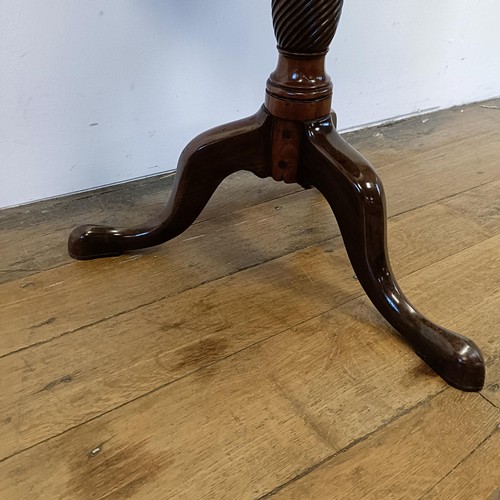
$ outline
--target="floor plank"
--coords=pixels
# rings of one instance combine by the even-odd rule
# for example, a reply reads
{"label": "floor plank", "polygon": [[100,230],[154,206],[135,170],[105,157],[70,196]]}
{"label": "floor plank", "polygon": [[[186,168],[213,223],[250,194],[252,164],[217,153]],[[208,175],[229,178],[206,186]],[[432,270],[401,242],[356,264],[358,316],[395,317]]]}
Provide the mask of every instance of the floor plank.
{"label": "floor plank", "polygon": [[[495,346],[496,354],[494,359],[488,367],[488,372],[487,383],[483,391],[483,396],[487,399],[493,404],[499,408],[500,408],[500,350],[498,347],[498,342],[492,342]],[[497,307],[500,302],[500,298],[499,297],[494,307]]]}
{"label": "floor plank", "polygon": [[[141,224],[148,220],[164,206],[171,192],[174,176],[170,174],[96,190],[0,211],[0,259],[1,264],[0,284],[72,262],[67,252],[67,239],[72,229],[84,223],[91,223],[122,227],[127,225],[134,226]],[[300,186],[274,182],[270,179],[260,179],[247,172],[237,172],[224,181],[214,195],[196,223],[202,222],[219,217],[302,190]]]}
{"label": "floor plank", "polygon": [[[363,294],[353,274],[341,241],[338,237],[325,245],[298,252],[191,290],[57,338],[53,341],[9,356],[0,365],[0,408],[5,415],[22,415],[23,425],[21,431],[15,418],[0,430],[0,437],[5,453],[1,458],[21,450],[162,385],[173,381],[184,375],[317,316]],[[488,239],[483,228],[473,223],[467,214],[448,213],[448,209],[437,204],[404,215],[391,221],[390,228],[394,235],[395,265],[403,276]],[[488,251],[489,268],[478,269],[479,298],[500,284],[490,273],[497,253]],[[4,318],[14,317],[25,305],[16,303],[13,308],[3,307]],[[39,327],[52,330],[54,337],[60,330],[60,322],[54,321]],[[68,305],[56,300],[53,305],[60,308],[53,317],[63,317]],[[427,229],[435,218],[443,223],[434,234]],[[108,386],[123,389],[112,396],[103,397]],[[77,398],[82,405],[68,405],[68,398]],[[17,340],[20,332],[13,329],[9,334]],[[39,414],[42,407],[50,408],[41,419]],[[446,292],[436,283],[434,291]],[[53,392],[58,394],[57,402],[53,402]],[[479,189],[478,198],[484,198],[484,193]],[[95,399],[95,393],[101,394],[100,402]],[[453,270],[455,276],[461,276],[458,270]],[[101,387],[101,381],[106,381],[106,387]]]}
{"label": "floor plank", "polygon": [[[329,424],[327,431],[316,423],[308,408],[310,403],[321,404],[321,391],[312,392],[306,400],[288,389],[281,379],[280,370],[273,369],[272,360],[279,356],[280,366],[285,362],[282,343],[264,355],[256,348],[239,356],[238,363],[222,362],[205,369],[158,392],[156,397],[145,398],[16,456],[0,464],[1,478],[0,493],[8,498],[15,494],[25,497],[34,486],[41,498],[89,498],[90,491],[97,498],[117,493],[135,493],[142,498],[248,498],[257,496],[292,477],[345,446],[358,435],[352,430],[361,425],[375,430],[393,413],[402,412],[414,397],[423,399],[428,392],[442,390],[443,384],[427,376],[415,383],[414,391],[408,392],[406,378],[399,375],[392,380],[389,397],[384,387],[396,373],[409,367],[417,370],[419,365],[414,357],[400,356],[397,363],[391,364],[391,346],[373,350],[373,339],[364,357],[354,354],[355,361],[374,360],[367,373],[374,373],[378,364],[383,367],[385,383],[376,387],[348,389],[353,380],[349,367],[329,370],[330,385],[340,380],[340,387],[325,404],[339,409],[327,413]],[[322,373],[307,355],[296,367],[309,379]],[[316,350],[324,349],[332,342],[316,336],[307,340],[314,343]],[[346,407],[344,418],[336,420],[336,414]],[[91,456],[91,450],[102,449],[97,457]],[[351,338],[350,345],[340,344],[341,350],[353,347]],[[356,416],[356,420],[346,429],[344,425]],[[40,457],[51,456],[50,464]],[[307,373],[308,364],[315,373]]]}
{"label": "floor plank", "polygon": [[[460,465],[474,449],[490,437],[500,423],[500,412],[476,394],[467,394],[449,389],[408,414],[402,417],[360,443],[332,458],[310,473],[289,484],[270,498],[295,499],[315,498],[320,499],[395,499],[420,498],[451,470]],[[478,471],[478,478],[493,476],[499,477],[498,469],[494,472],[490,471]],[[470,495],[460,498],[489,498],[479,495],[469,484]],[[454,499],[459,496],[445,494],[433,498]],[[476,477],[476,484],[481,481]]]}
{"label": "floor plank", "polygon": [[[248,267],[254,266],[292,252],[296,249],[330,239],[339,233],[326,202],[315,192],[308,191],[281,200],[282,210],[277,210],[274,203],[260,205],[252,212],[215,219],[215,228],[210,234],[198,233],[202,225],[193,226],[186,236],[163,253],[152,251],[117,258],[75,263],[0,286],[0,324],[9,326],[0,337],[0,356],[33,345],[165,298]],[[495,224],[483,214],[497,193],[489,184],[475,189],[467,197],[467,209],[443,209],[439,203],[426,212],[427,221],[417,222],[421,212],[396,221],[397,225],[407,226],[404,231],[392,231],[390,226],[389,243],[394,255],[393,263],[396,272],[400,272],[399,261],[408,261],[420,254],[420,264],[431,261],[429,252],[440,258],[496,233],[500,227],[500,216]],[[438,227],[434,220],[443,221]],[[446,218],[448,212],[453,218]]]}
{"label": "floor plank", "polygon": [[[34,483],[47,498],[63,498],[74,493],[73,485],[93,481],[97,496],[138,487],[142,498],[161,498],[161,490],[170,497],[209,498],[248,498],[265,494],[395,418],[446,387],[387,327],[384,322],[363,297],[214,364],[208,366],[133,402],[12,457],[0,465],[0,477],[8,478],[0,487],[7,497],[20,487],[24,495]],[[474,311],[499,288],[500,237],[494,237],[403,279],[402,284],[411,294],[422,287],[422,280],[431,283],[440,279],[436,290],[417,295],[419,304],[445,325],[452,320],[463,332],[481,320]],[[88,400],[78,393],[78,383],[56,384],[46,393],[52,405],[58,405],[57,412],[74,405],[76,413],[83,411],[82,402],[92,408],[115,398],[118,392],[125,393],[148,377],[151,371],[162,372],[155,359],[136,366],[126,361],[119,373],[97,373],[92,384],[85,384]],[[138,472],[123,475],[117,472],[126,467],[135,448],[156,466],[154,477],[138,478],[131,487],[129,482]],[[101,456],[98,479],[104,486],[95,485],[88,451],[104,444],[109,451]],[[481,344],[496,338],[496,331],[481,329],[474,338]],[[22,414],[14,414],[11,423],[19,431],[23,430]],[[51,456],[52,470],[47,470],[43,456]],[[78,457],[74,470],[68,467],[69,457]],[[124,358],[114,345],[116,357],[123,363]],[[168,454],[168,460],[158,456],[159,449]],[[174,355],[174,360],[185,361],[186,357]],[[98,363],[100,367],[113,361],[109,359]]]}
{"label": "floor plank", "polygon": [[475,498],[494,500],[500,499],[500,423],[493,435],[489,437],[448,475],[423,497],[423,500],[442,499],[469,500]]}

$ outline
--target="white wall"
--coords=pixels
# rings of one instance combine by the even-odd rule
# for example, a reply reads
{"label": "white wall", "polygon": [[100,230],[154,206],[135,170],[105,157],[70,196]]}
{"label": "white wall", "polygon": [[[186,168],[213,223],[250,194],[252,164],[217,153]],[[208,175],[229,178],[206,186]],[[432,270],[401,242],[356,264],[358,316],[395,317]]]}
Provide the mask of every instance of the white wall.
{"label": "white wall", "polygon": [[[174,169],[180,152],[187,141],[204,129],[254,113],[263,101],[265,81],[277,62],[270,16],[270,0],[0,0],[0,208]],[[327,62],[335,85],[334,106],[339,115],[339,127],[344,129],[438,107],[446,107],[500,95],[500,2],[496,0],[346,0],[341,24]]]}

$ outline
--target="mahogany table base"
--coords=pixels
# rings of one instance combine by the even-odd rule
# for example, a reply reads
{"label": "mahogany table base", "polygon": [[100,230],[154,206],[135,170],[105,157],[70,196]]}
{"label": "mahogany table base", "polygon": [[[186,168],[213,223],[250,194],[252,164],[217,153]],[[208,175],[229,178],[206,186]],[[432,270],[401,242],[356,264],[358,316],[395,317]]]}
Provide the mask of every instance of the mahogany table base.
{"label": "mahogany table base", "polygon": [[335,115],[330,113],[332,89],[330,80],[324,69],[324,59],[339,20],[343,0],[272,0],[274,25],[280,54],[277,70],[272,74],[267,86],[266,104],[252,117],[210,130],[194,139],[181,154],[172,194],[164,210],[143,227],[122,230],[101,226],[85,225],[74,230],[69,239],[69,252],[72,257],[83,260],[111,256],[160,244],[181,234],[195,221],[218,186],[226,177],[239,170],[249,171],[262,178],[272,176],[276,181],[293,182],[317,188],[330,204],[338,223],[354,271],[365,291],[377,309],[423,360],[452,386],[467,391],[482,390],[485,376],[484,362],[480,350],[471,340],[433,323],[414,308],[402,292],[392,273],[386,243],[386,216],[383,186],[373,167],[337,133]]}

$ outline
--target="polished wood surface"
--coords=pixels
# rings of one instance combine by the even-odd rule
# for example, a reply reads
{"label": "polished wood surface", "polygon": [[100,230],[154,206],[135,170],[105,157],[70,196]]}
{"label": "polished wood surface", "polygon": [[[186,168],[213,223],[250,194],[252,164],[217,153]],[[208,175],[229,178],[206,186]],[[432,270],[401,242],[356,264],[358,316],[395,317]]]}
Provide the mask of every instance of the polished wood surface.
{"label": "polished wood surface", "polygon": [[306,121],[321,118],[329,114],[331,109],[333,85],[325,69],[325,56],[337,29],[344,0],[315,0],[309,3],[302,0],[272,0],[273,25],[278,44],[279,58],[277,68],[271,75],[267,82],[265,106],[273,116],[288,120]]}
{"label": "polished wood surface", "polygon": [[69,242],[69,252],[72,257],[84,260],[119,255],[125,251],[135,250],[160,244],[177,236],[186,230],[197,218],[221,182],[236,171],[247,170],[260,177],[269,176],[271,129],[271,116],[263,109],[253,117],[214,129],[194,139],[185,149],[180,158],[172,193],[166,207],[148,223],[141,227],[123,230],[100,226],[85,226],[78,228],[71,234]]}
{"label": "polished wood surface", "polygon": [[69,252],[72,257],[83,260],[120,255],[125,251],[142,249],[163,243],[184,232],[198,217],[219,184],[228,176],[239,170],[247,170],[262,178],[270,176],[288,183],[297,182],[305,187],[314,186],[322,193],[330,204],[336,217],[352,264],[361,284],[375,306],[395,329],[432,368],[454,387],[468,391],[482,390],[485,376],[484,358],[474,341],[435,324],[416,310],[404,295],[394,277],[389,260],[386,239],[386,215],[384,191],[380,179],[371,165],[336,133],[336,115],[330,115],[332,84],[324,69],[325,56],[338,26],[343,0],[272,0],[273,22],[280,56],[277,68],[268,81],[265,106],[253,117],[209,131],[192,141],[181,155],[173,191],[166,208],[148,223],[138,228],[120,230],[112,227],[86,225],[73,230],[69,240]]}
{"label": "polished wood surface", "polygon": [[[272,498],[276,496],[302,498],[357,498],[356,489],[370,498],[494,498],[500,479],[497,459],[500,416],[500,341],[500,244],[498,112],[477,104],[343,136],[365,155],[381,165],[388,201],[388,234],[393,268],[415,305],[437,321],[470,336],[483,346],[488,367],[486,384],[480,396],[450,389],[398,338],[368,300],[354,274],[328,203],[320,193],[244,173],[232,175],[222,184],[196,223],[168,244],[112,258],[77,263],[64,255],[61,235],[86,214],[112,225],[123,219],[134,226],[161,207],[171,178],[143,181],[0,212],[0,231],[3,272],[0,290],[0,408],[0,498],[80,499],[103,498]],[[500,106],[500,99],[483,104]]]}
{"label": "polished wood surface", "polygon": [[327,118],[307,125],[308,143],[304,149],[304,163],[308,166],[303,173],[306,182],[316,187],[327,199],[337,219],[346,248],[357,277],[376,308],[395,329],[414,349],[416,353],[450,384],[463,390],[477,391],[483,388],[485,374],[484,361],[480,351],[474,342],[451,331],[438,326],[418,312],[405,296],[395,279],[389,260],[386,239],[386,214],[384,190],[380,179],[371,165],[337,133],[331,119]]}

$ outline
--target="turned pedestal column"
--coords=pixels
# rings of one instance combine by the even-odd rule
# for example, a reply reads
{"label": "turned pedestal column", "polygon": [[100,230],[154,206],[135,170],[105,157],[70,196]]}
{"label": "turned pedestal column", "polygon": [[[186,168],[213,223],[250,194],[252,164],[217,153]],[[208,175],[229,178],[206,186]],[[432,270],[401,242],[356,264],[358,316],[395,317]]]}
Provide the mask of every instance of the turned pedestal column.
{"label": "turned pedestal column", "polygon": [[335,115],[331,113],[332,83],[325,70],[325,56],[338,26],[343,0],[272,0],[272,12],[279,53],[278,65],[267,82],[265,105],[252,117],[208,131],[193,140],[181,154],[172,194],[164,210],[142,227],[126,229],[87,225],[75,229],[69,239],[69,253],[73,258],[84,259],[113,256],[162,243],[180,234],[194,222],[222,180],[238,170],[247,170],[260,177],[271,177],[275,180],[315,187],[328,201],[337,220],[354,271],[372,303],[416,353],[450,384],[462,390],[477,391],[483,387],[485,373],[483,359],[478,348],[471,340],[433,323],[414,308],[402,292],[392,273],[386,245],[386,216],[383,186],[373,166],[337,134]]}

